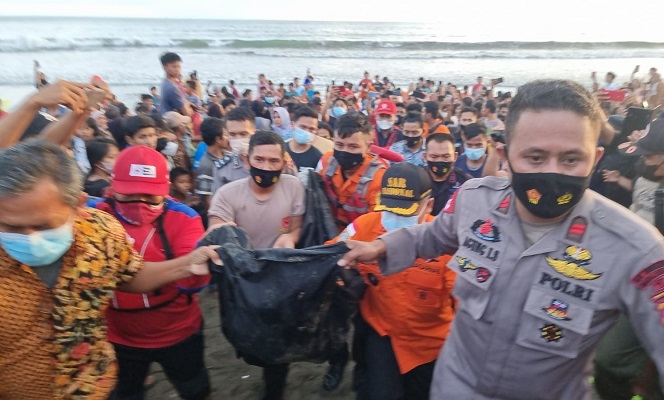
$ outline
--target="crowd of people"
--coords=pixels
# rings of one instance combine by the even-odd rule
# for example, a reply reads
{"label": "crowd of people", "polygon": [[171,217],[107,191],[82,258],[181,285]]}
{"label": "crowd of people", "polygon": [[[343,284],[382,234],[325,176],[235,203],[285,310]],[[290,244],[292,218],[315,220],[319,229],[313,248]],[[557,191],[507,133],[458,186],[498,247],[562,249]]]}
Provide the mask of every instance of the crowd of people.
{"label": "crowd of people", "polygon": [[[201,84],[196,70],[182,80],[182,58],[170,52],[160,56],[165,76],[159,88],[153,87],[130,108],[118,101],[105,79],[94,75],[89,83],[49,82],[36,67],[37,92],[16,109],[0,118],[0,284],[0,399],[144,399],[151,363],[159,363],[182,399],[209,399],[216,382],[210,380],[204,361],[203,321],[196,294],[218,288],[208,274],[208,263],[221,263],[215,246],[197,246],[205,234],[228,224],[245,230],[254,248],[294,249],[302,242],[312,175],[318,176],[335,233],[320,245],[346,241],[349,251],[338,265],[358,270],[366,287],[358,306],[350,345],[331,353],[322,389],[333,392],[340,385],[347,363],[353,359],[353,385],[358,400],[471,399],[580,399],[588,392],[585,368],[594,353],[594,386],[601,399],[662,398],[657,371],[664,371],[661,300],[664,271],[664,121],[656,118],[664,99],[664,86],[655,67],[641,80],[638,66],[627,83],[620,85],[611,71],[601,84],[593,72],[589,88],[566,80],[535,80],[513,93],[498,90],[503,79],[461,87],[421,78],[406,89],[366,72],[362,80],[316,89],[314,75],[276,85],[261,73],[255,90]],[[262,367],[266,400],[283,400],[289,363],[271,363],[248,356],[244,360]]]}

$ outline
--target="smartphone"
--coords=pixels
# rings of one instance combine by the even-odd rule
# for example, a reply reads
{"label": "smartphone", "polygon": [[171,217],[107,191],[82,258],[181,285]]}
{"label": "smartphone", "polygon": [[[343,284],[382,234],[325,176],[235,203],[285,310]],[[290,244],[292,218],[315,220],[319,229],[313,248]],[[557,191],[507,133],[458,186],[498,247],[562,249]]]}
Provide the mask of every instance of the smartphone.
{"label": "smartphone", "polygon": [[375,99],[379,97],[380,95],[380,93],[378,92],[370,92],[369,91],[368,96],[370,99]]}
{"label": "smartphone", "polygon": [[389,95],[394,96],[402,96],[402,91],[400,90],[391,90],[390,92],[389,90]]}
{"label": "smartphone", "polygon": [[617,102],[623,102],[627,94],[627,91],[623,90],[610,90],[602,89],[600,92],[608,96],[609,100],[612,101]]}
{"label": "smartphone", "polygon": [[335,86],[339,91],[340,92],[342,92],[346,90],[346,87],[343,85],[339,85]]}
{"label": "smartphone", "polygon": [[442,81],[439,81],[439,86],[442,86]]}
{"label": "smartphone", "polygon": [[335,86],[335,82],[336,81],[332,80],[332,86]]}
{"label": "smartphone", "polygon": [[494,86],[504,82],[502,81],[504,81],[502,77],[494,79],[491,80],[491,81]]}
{"label": "smartphone", "polygon": [[101,102],[105,95],[105,91],[100,89],[85,89],[85,90],[87,96],[87,100],[86,107],[88,108],[93,107],[97,107],[98,103]]}
{"label": "smartphone", "polygon": [[421,100],[426,98],[426,94],[420,91],[415,91],[412,94],[416,99],[420,99]]}

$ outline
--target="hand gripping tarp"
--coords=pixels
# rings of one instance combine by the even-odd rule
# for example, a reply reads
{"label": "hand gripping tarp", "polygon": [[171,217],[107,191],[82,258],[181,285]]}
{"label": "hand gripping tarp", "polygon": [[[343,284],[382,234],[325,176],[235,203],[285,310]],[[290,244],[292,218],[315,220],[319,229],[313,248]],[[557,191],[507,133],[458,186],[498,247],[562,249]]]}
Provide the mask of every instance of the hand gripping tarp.
{"label": "hand gripping tarp", "polygon": [[247,362],[258,365],[299,361],[323,362],[346,343],[351,319],[357,309],[357,302],[365,286],[356,271],[343,270],[335,264],[348,250],[344,243],[300,249],[268,249],[252,250],[246,233],[237,227],[225,226],[210,232],[199,245],[222,245],[217,251],[225,265],[220,266],[210,263],[211,272],[216,275],[219,286],[219,299],[223,333],[236,350]]}

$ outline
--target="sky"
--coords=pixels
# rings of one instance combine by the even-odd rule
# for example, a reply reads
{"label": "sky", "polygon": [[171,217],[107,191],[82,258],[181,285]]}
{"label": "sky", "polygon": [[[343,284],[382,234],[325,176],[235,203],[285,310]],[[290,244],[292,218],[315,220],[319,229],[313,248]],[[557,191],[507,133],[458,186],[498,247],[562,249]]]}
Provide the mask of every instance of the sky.
{"label": "sky", "polygon": [[[592,29],[593,25],[605,30],[613,25],[616,30],[633,29],[637,23],[646,27],[661,26],[664,15],[664,2],[652,0],[630,3],[620,0],[551,0],[547,1],[501,0],[475,0],[471,1],[437,0],[418,0],[414,2],[406,0],[335,0],[331,1],[309,0],[185,0],[47,0],[0,0],[0,7],[3,16],[51,16],[138,17],[210,19],[311,20],[337,21],[434,22],[441,23],[441,29],[452,28],[482,29],[487,23],[496,26],[502,22],[522,25],[524,29]],[[631,10],[626,9],[625,4],[636,4]]]}

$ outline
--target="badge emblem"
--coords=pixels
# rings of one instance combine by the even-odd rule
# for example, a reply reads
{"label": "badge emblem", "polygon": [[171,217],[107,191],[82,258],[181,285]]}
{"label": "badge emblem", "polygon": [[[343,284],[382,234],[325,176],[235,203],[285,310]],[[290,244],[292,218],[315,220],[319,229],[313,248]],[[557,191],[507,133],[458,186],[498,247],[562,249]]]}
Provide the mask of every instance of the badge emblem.
{"label": "badge emblem", "polygon": [[491,219],[483,220],[479,219],[470,227],[475,235],[476,236],[481,239],[492,242],[500,242],[500,235],[498,227],[494,225],[493,221]]}
{"label": "badge emblem", "polygon": [[556,320],[563,321],[567,321],[572,320],[567,316],[567,311],[569,307],[568,304],[556,299],[553,299],[550,306],[541,308],[549,317],[550,317]]}
{"label": "badge emblem", "polygon": [[488,269],[483,267],[479,267],[473,264],[472,264],[471,260],[462,257],[456,256],[456,260],[459,265],[460,272],[465,272],[469,270],[473,270],[476,271],[476,281],[480,283],[484,283],[490,278],[492,274]]}
{"label": "badge emblem", "polygon": [[529,202],[535,205],[537,205],[539,202],[542,196],[540,192],[533,188],[534,189],[531,189],[526,192],[528,199]]}
{"label": "badge emblem", "polygon": [[568,246],[564,252],[562,260],[556,259],[549,257],[546,258],[547,263],[557,272],[569,278],[580,280],[593,280],[599,278],[602,274],[596,274],[583,267],[590,264],[592,257],[591,253],[587,250],[576,246]]}
{"label": "badge emblem", "polygon": [[566,193],[557,198],[557,204],[559,205],[563,205],[567,204],[571,201],[573,197],[571,193]]}
{"label": "badge emblem", "polygon": [[557,341],[564,337],[561,329],[557,326],[553,324],[548,324],[541,328],[541,337],[548,342],[552,342]]}

